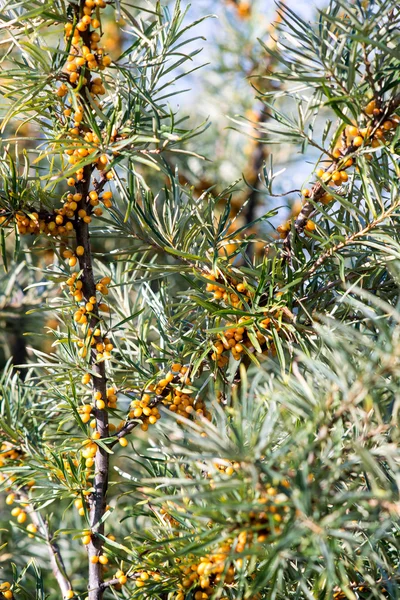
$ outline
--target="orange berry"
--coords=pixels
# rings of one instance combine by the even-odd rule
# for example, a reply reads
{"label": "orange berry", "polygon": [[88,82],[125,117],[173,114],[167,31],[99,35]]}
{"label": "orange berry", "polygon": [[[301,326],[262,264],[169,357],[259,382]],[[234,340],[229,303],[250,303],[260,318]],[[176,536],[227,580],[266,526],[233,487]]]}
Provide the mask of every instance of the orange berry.
{"label": "orange berry", "polygon": [[309,220],[308,220],[306,224],[305,229],[310,232],[314,231],[316,227],[315,223],[313,221]]}
{"label": "orange berry", "polygon": [[348,129],[348,134],[351,136],[358,136],[359,131],[357,127],[353,126],[350,126]]}

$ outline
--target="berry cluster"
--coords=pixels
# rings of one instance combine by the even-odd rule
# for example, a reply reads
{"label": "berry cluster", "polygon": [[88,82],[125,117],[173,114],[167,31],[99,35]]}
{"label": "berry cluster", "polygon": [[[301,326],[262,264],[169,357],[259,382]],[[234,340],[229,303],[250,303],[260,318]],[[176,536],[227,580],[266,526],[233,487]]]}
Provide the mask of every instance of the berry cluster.
{"label": "berry cluster", "polygon": [[[281,239],[285,239],[288,233],[290,232],[291,228],[292,220],[290,219],[284,223],[278,226],[277,228],[277,232],[278,232]],[[305,232],[306,232],[310,233],[314,231],[316,227],[315,223],[311,220],[307,220],[305,227]]]}
{"label": "berry cluster", "polygon": [[0,583],[0,597],[5,599],[6,600],[12,600],[14,597],[13,593],[11,589],[12,586],[10,582],[6,581]]}
{"label": "berry cluster", "polygon": [[[26,208],[18,210],[12,215],[6,215],[4,210],[0,215],[0,225],[6,226],[11,225],[14,219],[20,235],[41,234],[53,237],[66,237],[76,229],[76,225],[79,220],[89,223],[92,221],[92,214],[98,217],[103,214],[103,210],[99,205],[101,201],[105,208],[112,208],[112,192],[106,190],[100,197],[95,190],[89,192],[88,199],[88,205],[86,209],[82,208],[78,206],[82,199],[82,194],[78,193],[68,193],[63,203],[61,208],[54,209],[54,212],[38,211]],[[64,258],[68,258],[71,267],[77,263],[76,254],[69,250],[64,251]],[[74,185],[76,181],[72,178],[68,178],[69,185]],[[77,151],[67,150],[66,152],[79,152]],[[79,150],[83,152],[87,150],[83,148]]]}
{"label": "berry cluster", "polygon": [[[86,0],[79,21],[75,27],[71,22],[65,23],[65,35],[67,40],[71,42],[71,53],[68,59],[66,69],[69,74],[69,80],[71,84],[76,84],[80,77],[81,73],[86,65],[88,69],[102,71],[112,63],[111,58],[105,54],[104,49],[99,46],[100,36],[96,31],[92,31],[89,36],[89,41],[90,47],[86,46],[84,40],[87,36],[82,35],[90,29],[95,30],[100,29],[101,25],[100,19],[93,15],[94,10],[98,9],[97,11],[106,7],[104,0]],[[57,94],[62,98],[62,91]],[[96,90],[91,93],[95,94]]]}
{"label": "berry cluster", "polygon": [[[246,352],[252,353],[260,351],[255,348],[254,342],[257,340],[262,353],[275,353],[275,347],[272,341],[273,337],[268,331],[272,328],[278,333],[281,328],[279,323],[268,317],[261,320],[259,324],[259,328],[254,327],[253,323],[249,323],[249,317],[240,317],[237,323],[227,323],[225,331],[218,334],[218,338],[213,345],[213,351],[211,355],[212,360],[216,361],[218,366],[222,368],[228,363],[229,359],[226,353],[230,353],[236,361],[239,361]],[[256,339],[251,340],[253,335]]]}
{"label": "berry cluster", "polygon": [[[98,10],[105,7],[106,3],[102,0],[86,0],[79,22],[75,26],[70,22],[66,23],[65,28],[66,39],[70,45],[69,55],[66,62],[65,69],[70,85],[78,90],[84,86],[92,96],[91,103],[100,106],[97,97],[106,93],[102,76],[91,77],[93,71],[103,71],[111,65],[111,59],[99,45],[101,36],[96,30],[102,26],[98,17],[93,15],[93,10]],[[65,118],[65,127],[69,128],[67,134],[69,140],[65,152],[68,157],[68,163],[73,166],[94,153],[92,164],[96,166],[98,170],[104,172],[110,160],[106,154],[99,154],[98,150],[102,142],[98,135],[85,124],[85,110],[78,97],[78,107],[71,96],[70,104],[63,109],[63,114]],[[84,179],[84,169],[81,167],[76,170],[74,177],[70,177],[67,182],[72,187]],[[62,82],[56,93],[58,97],[65,98],[69,91],[67,84]],[[109,170],[105,176],[108,180],[112,178],[112,174]],[[103,212],[98,208],[94,212],[99,215]],[[113,132],[114,140],[118,132]]]}
{"label": "berry cluster", "polygon": [[[378,105],[376,101],[372,99],[364,108],[363,112],[367,121],[365,128],[357,125],[347,126],[343,132],[341,146],[334,149],[332,153],[332,162],[325,168],[317,168],[316,173],[318,180],[311,189],[302,189],[303,198],[312,198],[325,206],[334,200],[334,196],[325,190],[319,183],[335,187],[339,187],[348,182],[349,178],[348,169],[354,165],[355,159],[350,156],[360,148],[377,148],[389,141],[393,135],[400,122],[400,117],[396,115],[385,117],[385,111],[383,107]],[[282,240],[286,237],[291,228],[292,221],[300,211],[292,214],[291,218],[276,228]],[[308,220],[303,230],[309,233],[315,230],[315,222]],[[368,159],[372,158],[371,154],[365,153],[364,156]]]}
{"label": "berry cluster", "polygon": [[[74,321],[82,326],[87,324],[88,320],[87,316],[90,316],[97,302],[96,296],[91,296],[88,301],[83,304],[74,314]],[[66,281],[70,293],[78,303],[85,300],[84,299],[82,288],[83,288],[83,282],[78,280],[78,273],[73,273]],[[96,291],[103,295],[108,295],[109,291],[107,286],[111,283],[111,277],[103,277],[96,285]],[[76,262],[76,257],[71,255],[70,251],[64,251],[64,257],[68,258],[70,265],[75,266]],[[98,309],[103,312],[110,312],[109,306],[101,302],[98,305]],[[78,246],[76,249],[76,253],[79,257],[83,254],[84,250],[82,246]]]}
{"label": "berry cluster", "polygon": [[[230,477],[236,472],[240,469],[240,464],[237,462],[232,462],[229,464],[227,464],[219,462],[214,462],[213,465],[214,467],[219,473],[224,474]],[[214,474],[213,471],[208,471],[207,474],[208,478],[212,478]]]}
{"label": "berry cluster", "polygon": [[[229,540],[227,543],[221,544],[215,553],[211,553],[201,558],[198,563],[194,562],[190,566],[182,565],[181,570],[183,578],[179,586],[174,600],[184,600],[188,597],[192,597],[196,600],[206,600],[212,596],[216,587],[222,581],[224,585],[229,585],[233,583],[235,576],[235,564],[226,565],[233,547]],[[191,594],[187,595],[190,589]]]}
{"label": "berry cluster", "polygon": [[59,219],[57,212],[51,213],[43,211],[39,213],[32,209],[27,208],[17,210],[15,213],[6,215],[4,210],[0,216],[0,225],[6,226],[10,226],[14,220],[20,235],[24,235],[35,234],[33,235],[44,234],[54,237],[58,235],[64,236],[68,235],[69,231],[73,231],[73,224],[69,221],[62,225],[63,221]]}
{"label": "berry cluster", "polygon": [[[210,421],[212,414],[208,411],[204,402],[201,398],[195,398],[188,392],[174,388],[173,388],[163,401],[163,403],[169,410],[182,417],[189,418],[194,413],[203,416]],[[182,421],[177,420],[178,423]]]}
{"label": "berry cluster", "polygon": [[143,431],[147,431],[149,426],[155,424],[161,417],[155,402],[150,393],[147,393],[153,391],[154,386],[149,386],[148,392],[143,393],[140,400],[133,400],[131,403],[131,409],[128,415],[130,419],[141,419],[141,424],[140,426]]}
{"label": "berry cluster", "polygon": [[17,460],[22,461],[24,458],[24,453],[21,449],[6,441],[2,441],[0,449],[0,467],[6,466],[8,461],[13,461]]}
{"label": "berry cluster", "polygon": [[91,468],[94,464],[94,458],[98,450],[98,446],[94,440],[98,439],[100,436],[97,431],[93,434],[94,438],[92,439],[87,439],[83,441],[82,445],[83,447],[81,451],[81,455],[85,460],[85,464],[87,468]]}
{"label": "berry cluster", "polygon": [[248,528],[254,528],[255,532],[251,531],[242,532],[238,537],[238,544],[235,551],[243,552],[245,548],[246,543],[250,544],[254,541],[261,543],[266,542],[271,535],[276,535],[280,533],[284,523],[285,517],[290,510],[287,504],[288,496],[283,493],[279,493],[275,487],[268,486],[265,491],[258,500],[259,506],[254,510],[244,516],[247,522]]}
{"label": "berry cluster", "polygon": [[[74,505],[77,509],[80,516],[84,516],[85,514],[84,502],[82,498],[80,497],[74,501]],[[82,490],[82,494],[85,498],[91,495],[91,492],[87,490]]]}
{"label": "berry cluster", "polygon": [[[206,290],[208,292],[212,292],[215,300],[222,300],[227,304],[232,306],[235,308],[241,308],[243,304],[243,299],[251,299],[252,295],[247,283],[245,281],[241,282],[237,282],[232,277],[224,281],[221,277],[213,273],[207,273],[203,276],[214,283],[207,283]],[[227,290],[231,287],[232,291]],[[241,295],[239,296],[236,292],[237,292]]]}
{"label": "berry cluster", "polygon": [[161,403],[172,412],[182,417],[188,418],[192,415],[196,414],[210,419],[211,416],[204,403],[201,399],[193,397],[190,391],[183,386],[190,385],[191,381],[188,375],[188,367],[183,366],[179,363],[174,363],[171,367],[170,371],[154,384],[150,384],[139,399],[132,401],[129,416],[130,419],[141,419],[141,429],[146,432],[149,426],[156,423],[161,417],[157,405]]}
{"label": "berry cluster", "polygon": [[[143,570],[139,570],[135,575],[135,588],[141,588],[145,587],[148,583],[155,582],[159,581],[161,578],[160,574],[155,571]],[[119,578],[117,574],[115,575]]]}
{"label": "berry cluster", "polygon": [[[99,363],[110,359],[114,345],[108,337],[102,335],[100,325],[92,329],[89,325],[90,321],[99,317],[93,312],[97,303],[98,312],[110,312],[109,306],[103,302],[98,303],[96,297],[92,295],[86,302],[83,292],[83,282],[78,277],[78,273],[72,273],[66,281],[70,294],[77,303],[83,303],[74,313],[74,321],[81,326],[81,330],[83,335],[83,339],[78,338],[74,340],[80,349],[78,354],[83,358],[87,357],[89,347],[96,351],[96,362]],[[96,290],[99,294],[108,295],[108,286],[111,281],[110,277],[103,277],[96,286]],[[71,255],[70,251],[64,251],[64,257],[69,258],[70,264],[74,265],[77,259]],[[82,383],[87,384],[91,383],[91,375],[85,374],[82,379]],[[79,257],[83,252],[83,247],[79,246],[75,250]]]}
{"label": "berry cluster", "polygon": [[[258,500],[259,506],[248,514],[243,515],[243,519],[246,523],[246,529],[239,532],[236,539],[230,538],[220,545],[215,552],[205,555],[197,562],[193,556],[187,556],[188,565],[186,561],[180,568],[182,573],[182,578],[175,596],[173,600],[185,600],[190,597],[199,600],[206,600],[214,595],[216,585],[230,586],[234,581],[236,572],[242,568],[243,562],[242,557],[232,558],[235,553],[242,555],[253,543],[265,543],[271,535],[277,535],[281,530],[286,516],[290,509],[287,505],[288,497],[283,493],[279,493],[275,487],[267,486]],[[243,521],[238,526],[243,527]]]}
{"label": "berry cluster", "polygon": [[[19,506],[15,506],[15,507],[11,509],[11,516],[16,518],[18,524],[22,525],[27,521],[28,515],[25,509],[30,505],[22,498],[20,493],[11,492],[6,496],[5,503],[6,505],[11,506],[17,501],[19,502]],[[37,527],[33,522],[27,525],[26,529],[29,538],[33,538],[37,531]],[[34,484],[34,481],[27,483],[28,488]]]}

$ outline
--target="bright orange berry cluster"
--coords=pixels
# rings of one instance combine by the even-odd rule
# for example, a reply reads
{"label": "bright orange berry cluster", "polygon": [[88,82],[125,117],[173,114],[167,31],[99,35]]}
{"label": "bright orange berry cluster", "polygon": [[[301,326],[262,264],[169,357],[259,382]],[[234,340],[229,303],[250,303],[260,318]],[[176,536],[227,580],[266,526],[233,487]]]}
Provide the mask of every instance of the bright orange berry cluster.
{"label": "bright orange berry cluster", "polygon": [[14,597],[13,593],[11,589],[12,586],[10,582],[6,581],[5,581],[1,583],[0,584],[0,597],[4,598],[6,600],[12,600]]}
{"label": "bright orange berry cluster", "polygon": [[[225,281],[219,276],[214,273],[207,273],[203,275],[214,283],[208,283],[206,287],[206,292],[212,292],[215,300],[222,300],[235,308],[240,308],[243,304],[242,299],[243,295],[246,300],[251,299],[252,293],[246,282],[236,282],[231,278]],[[240,293],[240,297],[236,292],[227,290],[228,286]]]}
{"label": "bright orange berry cluster", "polygon": [[[335,187],[339,187],[348,182],[349,178],[347,171],[354,163],[354,159],[349,155],[361,147],[377,148],[389,141],[400,123],[400,118],[397,114],[383,120],[384,109],[378,106],[376,101],[372,99],[364,108],[363,112],[368,121],[367,126],[363,127],[356,125],[347,126],[341,138],[342,142],[341,147],[337,147],[332,151],[333,161],[327,168],[317,168],[316,173],[317,177],[325,184]],[[306,198],[313,197],[313,200],[326,205],[334,200],[334,196],[324,189],[318,188],[317,194],[314,194],[315,187],[311,190],[306,188],[301,193]],[[276,228],[280,236],[283,240],[290,231],[293,218],[297,216],[298,213]],[[315,230],[315,222],[308,220],[305,226],[305,232],[310,233]],[[368,159],[372,159],[372,154],[363,154]]]}
{"label": "bright orange berry cluster", "polygon": [[229,359],[227,354],[231,353],[234,359],[238,362],[248,352],[250,353],[259,352],[255,347],[250,331],[254,330],[252,334],[257,341],[261,349],[261,353],[275,353],[275,347],[272,334],[267,331],[273,329],[278,333],[281,328],[278,322],[268,317],[260,321],[259,326],[263,331],[253,325],[253,323],[249,324],[249,317],[240,317],[237,323],[227,323],[225,331],[218,334],[218,338],[213,345],[213,351],[211,355],[212,360],[216,361],[218,366],[222,368],[228,363]]}

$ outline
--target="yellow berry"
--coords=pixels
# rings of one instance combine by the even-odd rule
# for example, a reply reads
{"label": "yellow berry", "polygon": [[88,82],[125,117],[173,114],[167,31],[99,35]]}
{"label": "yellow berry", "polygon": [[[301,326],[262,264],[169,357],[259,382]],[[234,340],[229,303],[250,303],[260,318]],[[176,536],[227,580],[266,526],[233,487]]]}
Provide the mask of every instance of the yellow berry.
{"label": "yellow berry", "polygon": [[22,524],[26,521],[27,517],[27,515],[25,511],[21,511],[17,518],[17,522],[21,524]]}
{"label": "yellow berry", "polygon": [[37,531],[37,526],[32,523],[27,525],[27,531],[29,532],[28,537],[30,538],[34,538],[34,535]]}
{"label": "yellow berry", "polygon": [[125,437],[121,437],[120,439],[119,437],[119,444],[123,447],[129,446],[128,445],[128,441]]}
{"label": "yellow berry", "polygon": [[372,101],[368,103],[364,110],[365,110],[366,114],[368,115],[372,115],[376,106],[376,105],[375,101]]}

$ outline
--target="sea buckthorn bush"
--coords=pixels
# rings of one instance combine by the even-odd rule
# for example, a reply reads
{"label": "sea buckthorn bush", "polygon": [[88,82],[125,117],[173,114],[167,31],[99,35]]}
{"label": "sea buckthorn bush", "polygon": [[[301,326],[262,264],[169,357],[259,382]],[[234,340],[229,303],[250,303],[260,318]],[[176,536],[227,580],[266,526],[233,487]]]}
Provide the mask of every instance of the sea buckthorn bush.
{"label": "sea buckthorn bush", "polygon": [[[400,11],[394,0],[332,1],[305,20],[286,2],[279,3],[267,22],[256,3],[228,0],[217,7],[235,44],[220,40],[220,75],[251,83],[252,105],[229,111],[230,134],[221,135],[221,124],[187,117],[176,98],[180,79],[203,83],[197,56],[210,22],[200,3],[192,8],[178,1],[133,4],[110,0],[4,2],[0,19],[2,149],[0,157],[0,245],[3,269],[0,281],[2,361],[7,355],[0,381],[0,599],[277,600],[400,599],[399,555],[400,479],[399,428],[399,192],[400,84],[399,75]],[[223,140],[241,139],[242,177],[225,186],[227,154],[206,155],[212,139],[219,150]],[[223,102],[223,82],[214,92],[214,103]]]}

